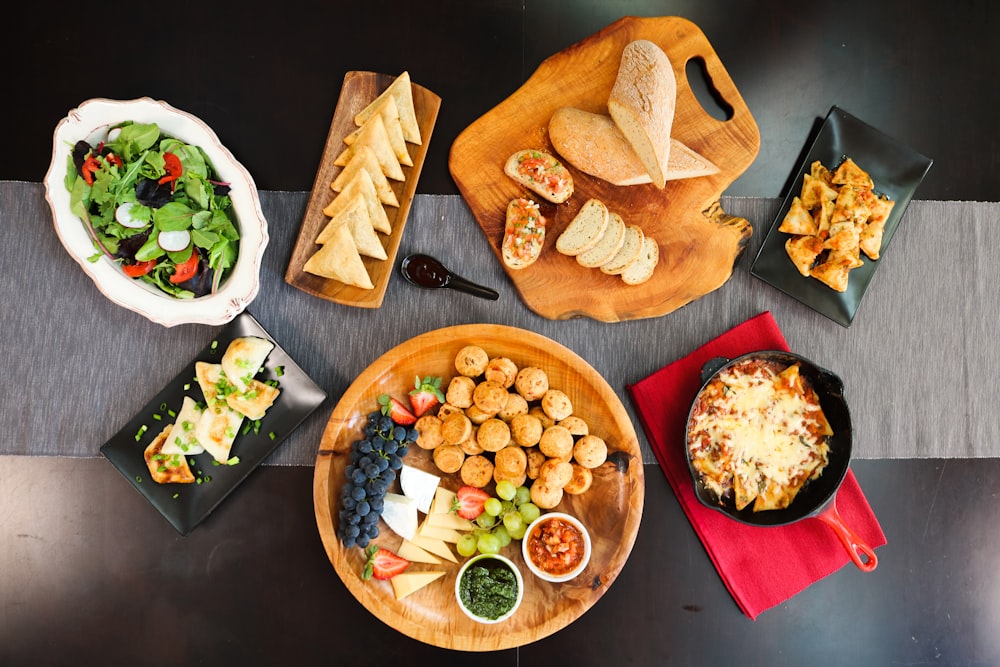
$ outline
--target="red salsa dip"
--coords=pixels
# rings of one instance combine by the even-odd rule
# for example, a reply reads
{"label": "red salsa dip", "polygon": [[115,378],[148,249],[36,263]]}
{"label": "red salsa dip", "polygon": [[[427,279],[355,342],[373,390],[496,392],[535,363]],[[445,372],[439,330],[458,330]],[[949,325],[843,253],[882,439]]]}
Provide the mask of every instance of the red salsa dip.
{"label": "red salsa dip", "polygon": [[527,538],[528,554],[533,563],[541,570],[552,576],[559,577],[570,573],[579,566],[585,554],[585,542],[581,531],[573,524],[562,518],[554,517],[539,522],[532,529]]}

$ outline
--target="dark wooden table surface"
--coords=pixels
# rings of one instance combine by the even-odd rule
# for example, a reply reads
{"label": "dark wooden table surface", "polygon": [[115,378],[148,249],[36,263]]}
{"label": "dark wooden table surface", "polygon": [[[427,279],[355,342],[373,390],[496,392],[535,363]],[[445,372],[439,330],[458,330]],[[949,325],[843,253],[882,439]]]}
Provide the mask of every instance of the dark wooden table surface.
{"label": "dark wooden table surface", "polygon": [[[182,539],[100,458],[1,457],[0,473],[0,665],[97,664],[361,664],[596,665],[721,664],[772,665],[1000,664],[1000,503],[1000,459],[863,460],[852,465],[888,537],[876,574],[865,575],[848,566],[752,622],[739,613],[656,466],[647,466],[645,514],[632,557],[608,594],[576,623],[550,637],[517,649],[472,655],[445,651],[412,640],[377,621],[349,594],[328,563],[316,529],[312,503],[312,467],[263,466],[193,534]],[[725,194],[770,197],[782,195],[812,131],[834,103],[936,159],[917,199],[1000,201],[996,116],[1000,103],[1000,4],[982,2],[781,3],[712,1],[490,0],[433,2],[315,3],[291,1],[279,3],[139,4],[114,2],[88,8],[67,3],[22,5],[9,24],[4,73],[6,158],[0,161],[0,180],[41,181],[50,157],[52,129],[70,108],[91,97],[163,99],[204,119],[253,174],[261,190],[309,191],[345,71],[403,72],[442,97],[442,108],[418,192],[425,194],[458,194],[447,168],[449,145],[462,129],[518,88],[544,58],[626,15],[687,17],[703,29],[745,98],[762,132],[760,157]],[[3,410],[16,410],[16,398],[4,392]]]}

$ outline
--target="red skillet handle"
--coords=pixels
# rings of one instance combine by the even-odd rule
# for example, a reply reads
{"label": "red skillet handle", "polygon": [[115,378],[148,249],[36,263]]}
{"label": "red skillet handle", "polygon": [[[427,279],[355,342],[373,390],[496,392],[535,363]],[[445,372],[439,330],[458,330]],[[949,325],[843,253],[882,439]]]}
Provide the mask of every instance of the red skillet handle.
{"label": "red skillet handle", "polygon": [[[827,509],[815,517],[827,524],[835,533],[857,567],[864,572],[872,572],[877,566],[878,560],[874,550],[866,544],[844,523],[839,514],[834,500]],[[862,560],[862,555],[867,558]]]}

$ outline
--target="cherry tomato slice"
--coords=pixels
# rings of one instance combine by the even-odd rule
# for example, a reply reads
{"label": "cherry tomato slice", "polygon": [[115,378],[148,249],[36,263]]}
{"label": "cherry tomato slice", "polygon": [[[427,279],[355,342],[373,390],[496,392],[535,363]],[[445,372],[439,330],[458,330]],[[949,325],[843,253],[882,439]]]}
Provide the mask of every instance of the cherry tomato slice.
{"label": "cherry tomato slice", "polygon": [[176,265],[175,273],[169,277],[170,283],[179,284],[191,279],[197,274],[199,265],[199,256],[197,252],[192,250],[191,256],[183,263]]}
{"label": "cherry tomato slice", "polygon": [[133,264],[123,264],[122,269],[125,274],[130,277],[135,278],[145,275],[151,271],[155,266],[157,262],[153,259],[148,261],[140,262]]}

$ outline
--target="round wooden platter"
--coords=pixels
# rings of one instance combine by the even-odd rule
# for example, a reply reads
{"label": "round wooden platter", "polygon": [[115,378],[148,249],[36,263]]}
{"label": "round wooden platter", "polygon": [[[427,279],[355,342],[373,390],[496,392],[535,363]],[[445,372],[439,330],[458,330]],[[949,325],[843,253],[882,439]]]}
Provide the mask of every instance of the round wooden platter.
{"label": "round wooden platter", "polygon": [[[443,648],[471,651],[489,651],[518,647],[557,632],[582,615],[603,596],[622,569],[632,549],[640,523],[644,497],[644,471],[636,433],[626,411],[613,389],[584,359],[562,345],[536,333],[503,325],[473,324],[438,329],[416,337],[386,352],[363,372],[346,391],[331,414],[318,451],[314,476],[314,502],[318,528],[330,561],[348,589],[364,607],[389,626],[417,640]],[[466,344],[480,345],[492,357],[505,356],[520,366],[535,366],[546,370],[552,387],[565,391],[573,401],[574,413],[587,420],[591,432],[603,437],[609,445],[609,461],[594,470],[594,484],[585,494],[565,497],[556,509],[576,516],[586,524],[593,538],[593,556],[585,572],[570,582],[553,584],[534,578],[524,565],[519,542],[513,542],[501,551],[519,565],[527,583],[524,600],[518,611],[506,622],[494,625],[478,624],[465,617],[455,604],[454,583],[460,564],[444,562],[440,566],[412,563],[407,572],[444,568],[446,575],[401,600],[396,600],[389,581],[361,580],[365,551],[359,547],[345,548],[336,537],[335,526],[351,443],[360,438],[366,416],[377,408],[377,396],[385,392],[404,399],[416,376],[441,375],[445,385],[455,375],[454,356]],[[454,491],[462,484],[458,476],[439,473],[426,451],[412,446],[404,463],[441,475],[441,485]],[[398,548],[402,540],[380,520],[380,536],[373,542],[390,549]],[[392,490],[399,493],[397,481]]]}
{"label": "round wooden platter", "polygon": [[[747,220],[725,214],[718,202],[722,192],[752,164],[760,148],[760,133],[745,102],[704,34],[690,21],[677,17],[624,17],[597,33],[547,58],[520,89],[466,128],[454,141],[449,156],[449,167],[456,184],[492,248],[526,305],[539,315],[553,320],[583,317],[609,322],[662,316],[721,287],[729,278],[753,231]],[[564,204],[551,204],[525,190],[502,172],[506,159],[517,150],[532,148],[556,154],[548,138],[547,126],[554,110],[566,106],[607,115],[607,100],[615,80],[624,46],[639,38],[656,42],[670,58],[677,80],[676,108],[671,135],[720,167],[715,175],[669,181],[662,190],[651,184],[619,187],[588,175],[567,164],[576,184],[573,196]],[[660,260],[652,278],[639,286],[627,286],[620,278],[578,265],[573,257],[561,255],[554,248],[556,238],[590,197],[600,199],[628,223],[637,224],[659,244]],[[539,260],[525,269],[513,270],[502,264],[501,249],[507,203],[522,195],[537,201],[547,222],[545,247]],[[689,63],[702,66],[719,99],[732,110],[727,120],[719,120],[702,107],[687,77]]]}

